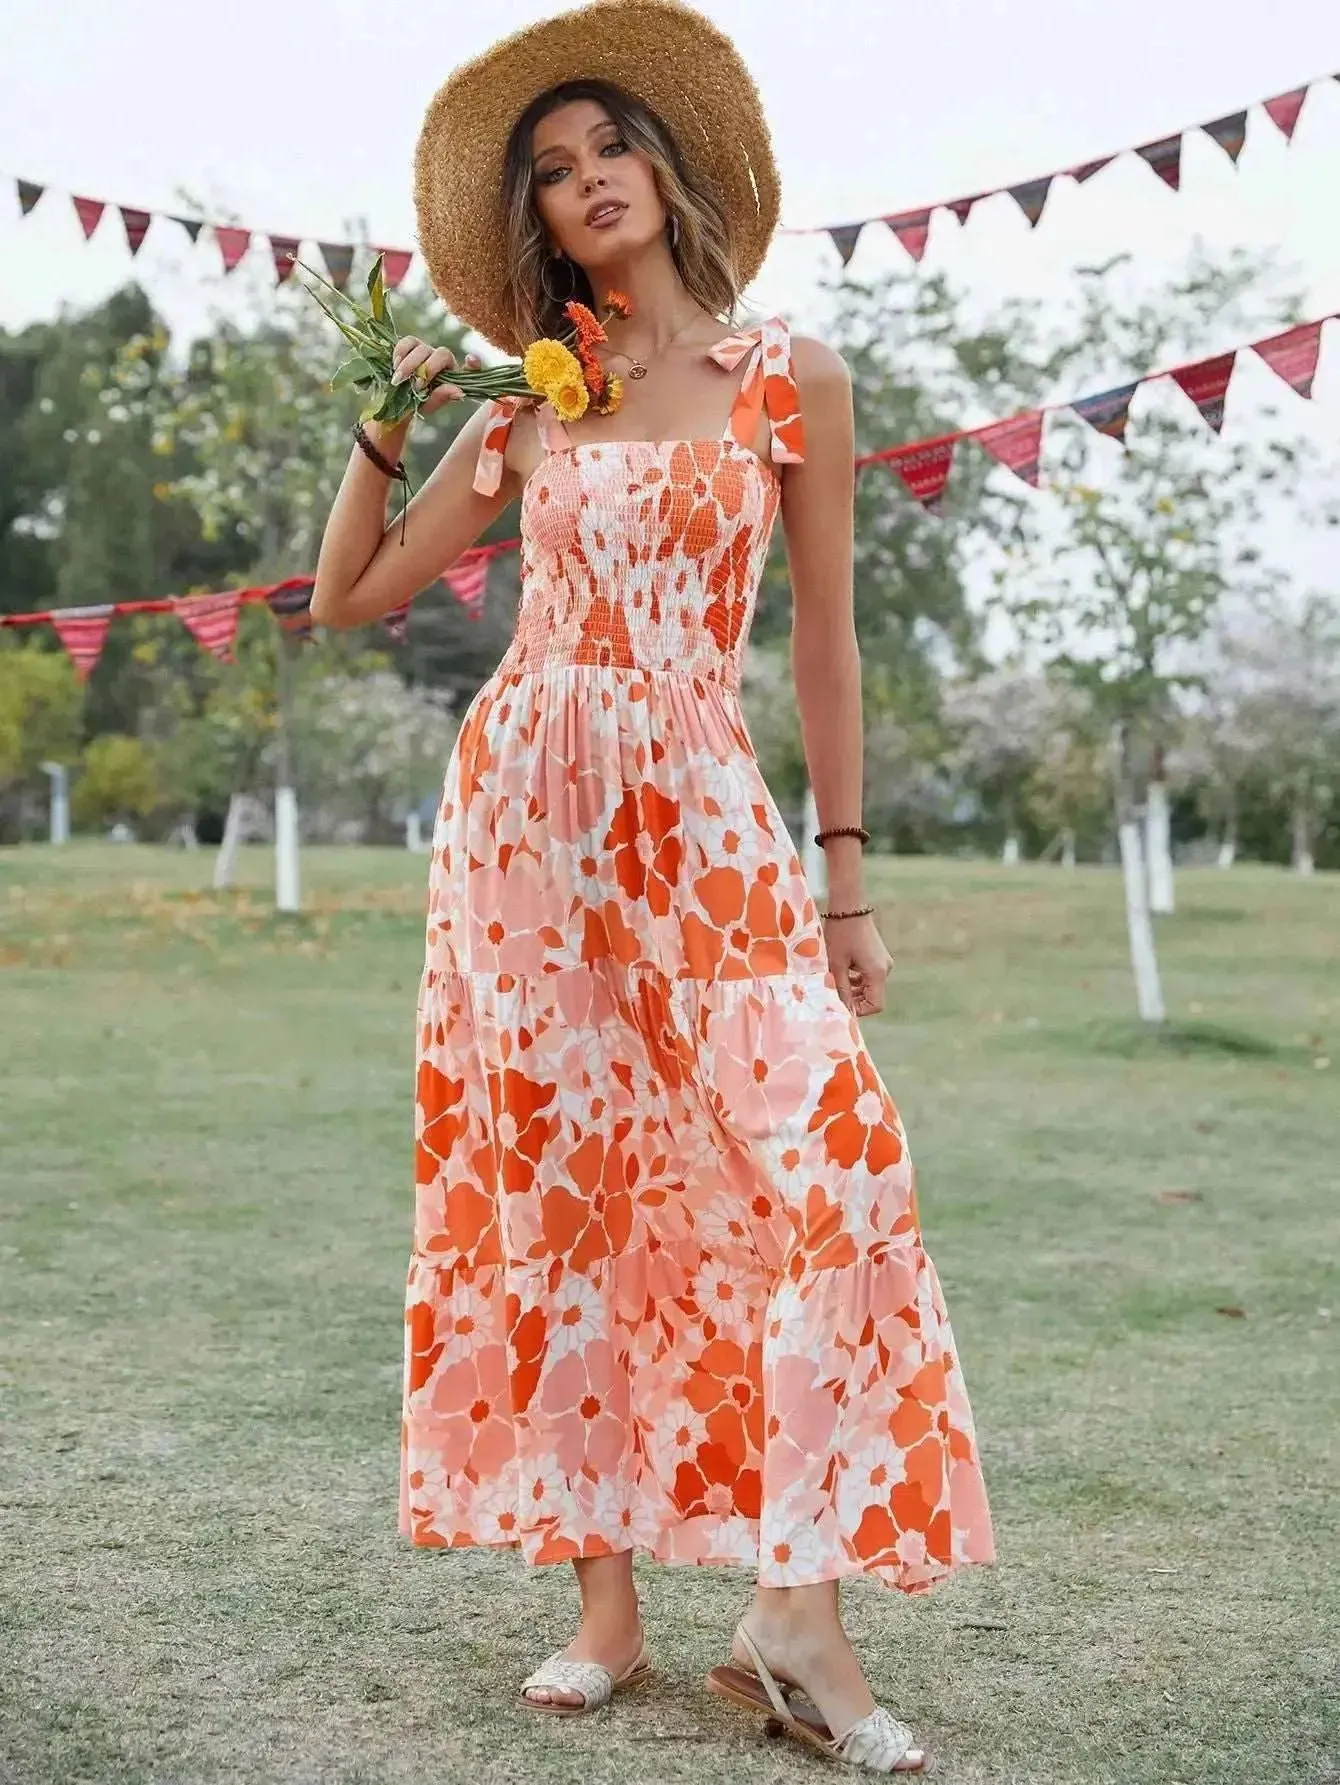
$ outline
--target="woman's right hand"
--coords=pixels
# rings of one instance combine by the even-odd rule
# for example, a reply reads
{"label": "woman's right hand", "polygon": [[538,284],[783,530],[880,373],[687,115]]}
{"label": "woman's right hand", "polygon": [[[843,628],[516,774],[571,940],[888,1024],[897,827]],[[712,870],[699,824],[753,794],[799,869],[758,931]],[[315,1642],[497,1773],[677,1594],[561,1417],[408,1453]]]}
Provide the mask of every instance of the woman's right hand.
{"label": "woman's right hand", "polygon": [[[443,347],[434,348],[415,337],[405,336],[397,341],[393,350],[393,383],[401,383],[415,376],[425,385],[445,372],[454,370],[458,364],[451,351]],[[463,399],[464,393],[455,384],[445,383],[431,391],[421,406],[421,413],[429,414],[450,402]],[[481,363],[478,355],[469,354],[464,362],[465,369],[478,370]]]}

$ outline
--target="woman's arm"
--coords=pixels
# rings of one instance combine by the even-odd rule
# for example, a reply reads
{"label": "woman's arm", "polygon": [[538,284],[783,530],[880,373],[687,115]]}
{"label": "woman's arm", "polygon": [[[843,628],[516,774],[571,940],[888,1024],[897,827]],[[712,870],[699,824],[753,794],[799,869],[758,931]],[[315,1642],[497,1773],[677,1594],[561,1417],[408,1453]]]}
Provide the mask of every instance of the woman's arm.
{"label": "woman's arm", "polygon": [[[483,533],[516,493],[516,476],[506,468],[497,495],[481,496],[472,489],[478,456],[487,420],[487,407],[483,405],[452,441],[452,445],[408,506],[403,546],[400,519],[386,520],[387,479],[355,444],[321,542],[311,606],[313,620],[338,630],[366,624],[395,609],[427,586]],[[368,435],[381,454],[394,463],[401,457],[410,424],[402,423],[388,429],[369,424]]]}
{"label": "woman's arm", "polygon": [[[863,746],[861,668],[853,617],[853,570],[854,430],[850,376],[843,358],[819,341],[798,336],[793,343],[794,368],[806,434],[806,461],[785,468],[782,509],[793,598],[792,666],[806,759],[821,829],[861,823]],[[827,844],[829,903],[837,910],[864,903],[860,840],[840,837]]]}
{"label": "woman's arm", "polygon": [[[854,423],[850,375],[844,359],[821,342],[800,336],[793,341],[793,363],[806,436],[805,462],[785,467],[782,509],[793,597],[792,664],[806,763],[821,829],[861,824],[863,781],[862,679],[853,608]],[[892,962],[872,916],[835,921],[825,929],[829,964],[844,1002],[858,1017],[882,1010],[884,982]],[[866,905],[860,839],[845,836],[825,843],[829,909],[839,913]]]}

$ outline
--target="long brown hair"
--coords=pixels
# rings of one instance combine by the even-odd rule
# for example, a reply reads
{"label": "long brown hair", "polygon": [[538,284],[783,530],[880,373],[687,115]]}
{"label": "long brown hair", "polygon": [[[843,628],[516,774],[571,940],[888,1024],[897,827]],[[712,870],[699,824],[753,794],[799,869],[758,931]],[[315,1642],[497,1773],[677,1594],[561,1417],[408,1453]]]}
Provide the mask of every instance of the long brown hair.
{"label": "long brown hair", "polygon": [[593,79],[563,83],[539,95],[519,118],[509,138],[504,163],[504,199],[506,214],[506,248],[515,343],[523,345],[541,336],[569,332],[562,305],[571,298],[598,308],[583,270],[569,260],[576,288],[568,291],[568,272],[548,276],[558,299],[545,292],[543,280],[550,253],[536,208],[531,139],[536,124],[562,105],[585,99],[603,106],[629,146],[646,155],[670,223],[672,254],[684,287],[700,305],[719,320],[732,321],[740,292],[734,250],[724,210],[715,196],[686,165],[668,127],[647,106],[612,83]]}

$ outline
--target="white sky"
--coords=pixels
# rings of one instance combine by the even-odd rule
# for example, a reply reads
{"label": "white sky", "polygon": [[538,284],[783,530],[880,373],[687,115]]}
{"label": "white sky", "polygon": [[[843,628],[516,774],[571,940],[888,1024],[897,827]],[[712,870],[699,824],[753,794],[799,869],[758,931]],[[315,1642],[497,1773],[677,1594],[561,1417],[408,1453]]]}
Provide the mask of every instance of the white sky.
{"label": "white sky", "polygon": [[[369,234],[390,245],[414,244],[409,165],[429,96],[454,63],[555,7],[517,0],[461,9],[367,4],[367,0],[233,0],[224,8],[170,0],[49,0],[45,6],[7,9],[0,74],[0,325],[11,327],[101,298],[134,270],[175,329],[202,327],[218,304],[241,306],[265,284],[264,244],[224,288],[215,246],[158,220],[135,264],[113,213],[86,244],[65,194],[74,191],[156,211],[188,207],[307,238]],[[1340,9],[1333,0],[1103,0],[946,0],[922,8],[886,0],[702,0],[703,8],[737,41],[764,94],[783,176],[783,222],[800,226],[892,212],[1044,173],[1226,113],[1340,69]],[[1311,94],[1290,148],[1257,106],[1237,172],[1208,138],[1187,139],[1178,195],[1128,156],[1083,188],[1060,182],[1035,233],[1006,197],[979,208],[966,228],[938,218],[926,260],[982,300],[1027,293],[1060,305],[1072,266],[1127,248],[1155,275],[1178,267],[1192,239],[1265,248],[1296,268],[1312,316],[1340,308],[1340,83],[1331,80]],[[837,260],[825,237],[780,239],[752,295],[801,323],[813,314],[816,272]],[[1314,406],[1296,405],[1319,441],[1333,448],[1340,437],[1340,323],[1331,325]],[[1284,517],[1271,542],[1302,578],[1335,580],[1332,546],[1292,545]],[[882,226],[863,237],[852,271],[869,275],[901,255]],[[56,188],[22,221],[11,179],[17,174]],[[1230,395],[1229,412],[1270,387],[1270,375],[1253,363]],[[1236,344],[1232,332],[1205,351]]]}

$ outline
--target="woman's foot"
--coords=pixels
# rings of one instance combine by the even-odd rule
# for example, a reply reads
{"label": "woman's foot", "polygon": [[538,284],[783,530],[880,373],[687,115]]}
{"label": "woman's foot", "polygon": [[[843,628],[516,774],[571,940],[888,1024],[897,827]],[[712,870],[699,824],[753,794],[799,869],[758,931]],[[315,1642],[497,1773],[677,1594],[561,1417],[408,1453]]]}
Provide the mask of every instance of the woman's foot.
{"label": "woman's foot", "polygon": [[[819,1711],[833,1738],[839,1740],[876,1710],[874,1699],[841,1621],[836,1581],[806,1587],[757,1590],[754,1602],[742,1624],[769,1670],[779,1681],[798,1687]],[[731,1650],[736,1665],[753,1672],[753,1660],[737,1636]],[[900,1770],[916,1770],[925,1758],[919,1748],[911,1748],[900,1764]]]}
{"label": "woman's foot", "polygon": [[[616,1681],[632,1667],[643,1650],[644,1638],[636,1590],[633,1583],[631,1553],[574,1562],[582,1600],[581,1620],[578,1632],[562,1653],[565,1660],[597,1663]],[[582,1708],[584,1695],[579,1691],[537,1686],[526,1689],[525,1696],[535,1704]]]}

